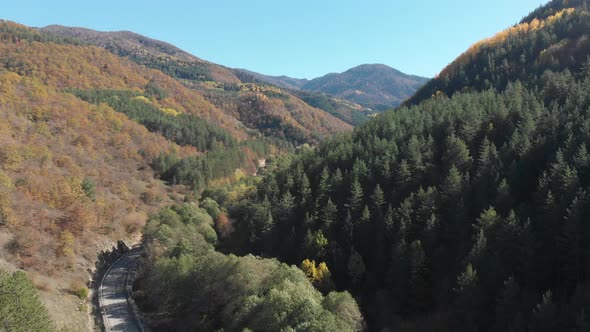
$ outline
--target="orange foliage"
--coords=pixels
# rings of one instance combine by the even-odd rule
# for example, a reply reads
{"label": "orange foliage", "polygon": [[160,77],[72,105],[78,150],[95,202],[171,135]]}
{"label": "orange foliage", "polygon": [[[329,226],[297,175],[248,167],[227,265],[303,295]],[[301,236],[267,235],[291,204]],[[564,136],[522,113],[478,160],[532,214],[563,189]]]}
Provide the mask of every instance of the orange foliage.
{"label": "orange foliage", "polygon": [[[247,134],[236,119],[226,114],[207,101],[199,92],[187,88],[174,79],[156,70],[149,69],[134,63],[126,59],[118,57],[101,48],[90,46],[79,46],[34,42],[12,43],[0,43],[0,59],[9,59],[4,63],[9,71],[13,72],[11,77],[3,78],[7,81],[16,80],[14,73],[27,77],[35,77],[39,80],[32,80],[28,87],[27,93],[31,100],[43,100],[45,91],[43,84],[61,88],[134,90],[142,91],[148,82],[153,79],[168,93],[168,97],[162,100],[153,102],[158,106],[164,109],[173,109],[181,113],[192,113],[218,124],[228,130],[239,140],[247,138]],[[0,91],[7,89],[0,82]]]}
{"label": "orange foliage", "polygon": [[563,18],[564,15],[569,15],[575,11],[572,7],[561,11],[543,20],[534,19],[530,22],[525,22],[514,26],[498,33],[492,37],[480,41],[471,46],[467,51],[462,54],[450,64],[442,70],[438,77],[452,76],[460,66],[469,63],[473,57],[479,53],[482,48],[493,47],[504,42],[512,36],[522,34],[526,34],[532,31],[540,30],[546,26],[551,25]]}
{"label": "orange foliage", "polygon": [[[6,72],[0,74],[0,126],[0,193],[0,224],[15,235],[9,249],[21,267],[43,271],[64,267],[57,255],[64,255],[63,241],[69,240],[69,233],[78,241],[86,244],[78,254],[92,257],[96,248],[92,245],[102,240],[99,233],[115,238],[124,238],[131,232],[137,231],[144,221],[136,216],[146,214],[169,202],[162,183],[154,179],[148,163],[161,151],[174,151],[182,157],[194,153],[194,149],[180,147],[155,134],[104,105],[94,106],[83,102],[68,93],[63,93],[35,78],[22,77],[14,73]],[[139,197],[148,185],[155,194],[163,198],[160,204],[146,205]],[[89,177],[96,183],[96,199],[89,198],[82,187],[82,180]],[[68,254],[68,267],[74,261]]]}
{"label": "orange foliage", "polygon": [[233,233],[234,229],[230,222],[228,218],[224,213],[220,213],[216,219],[216,229],[222,239],[227,238]]}

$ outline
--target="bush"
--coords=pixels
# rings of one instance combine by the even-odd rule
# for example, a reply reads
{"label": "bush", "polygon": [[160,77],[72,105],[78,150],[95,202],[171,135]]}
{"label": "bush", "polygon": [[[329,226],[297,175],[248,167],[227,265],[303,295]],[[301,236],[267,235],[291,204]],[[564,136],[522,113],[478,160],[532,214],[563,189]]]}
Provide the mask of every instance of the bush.
{"label": "bush", "polygon": [[76,295],[79,298],[83,300],[87,299],[87,298],[89,294],[89,288],[83,285],[75,285],[72,290],[72,294]]}

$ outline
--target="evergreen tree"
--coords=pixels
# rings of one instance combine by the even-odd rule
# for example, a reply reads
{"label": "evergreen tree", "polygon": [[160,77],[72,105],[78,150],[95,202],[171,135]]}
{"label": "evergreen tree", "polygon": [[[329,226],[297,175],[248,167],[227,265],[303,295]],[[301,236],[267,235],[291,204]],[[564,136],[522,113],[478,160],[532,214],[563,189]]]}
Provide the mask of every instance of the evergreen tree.
{"label": "evergreen tree", "polygon": [[385,203],[384,193],[379,184],[377,184],[375,188],[371,197],[372,210],[373,214],[378,220],[382,218],[383,214],[382,210]]}
{"label": "evergreen tree", "polygon": [[27,278],[24,272],[18,271],[13,273],[9,273],[0,270],[0,323],[2,330],[8,331],[39,332],[52,331],[55,329],[46,309],[39,298],[36,290],[33,285]]}
{"label": "evergreen tree", "polygon": [[338,214],[338,210],[336,205],[334,204],[330,198],[328,198],[328,200],[325,206],[322,210],[322,213],[320,221],[321,221],[321,226],[324,231],[328,233],[332,226],[332,225],[336,219]]}
{"label": "evergreen tree", "polygon": [[351,184],[346,206],[345,207],[349,209],[353,215],[359,216],[361,212],[362,205],[363,201],[363,190],[360,183],[355,177],[351,183]]}
{"label": "evergreen tree", "polygon": [[471,264],[468,264],[464,272],[459,277],[457,281],[456,294],[456,310],[455,314],[456,330],[461,331],[473,332],[480,331],[478,324],[482,301],[478,284],[478,276],[476,270],[474,270]]}

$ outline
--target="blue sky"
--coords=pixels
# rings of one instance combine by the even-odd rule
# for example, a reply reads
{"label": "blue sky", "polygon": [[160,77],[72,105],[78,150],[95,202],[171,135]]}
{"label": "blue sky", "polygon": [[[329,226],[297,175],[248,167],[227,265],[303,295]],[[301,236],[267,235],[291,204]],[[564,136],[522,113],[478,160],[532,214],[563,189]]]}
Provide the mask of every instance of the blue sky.
{"label": "blue sky", "polygon": [[283,1],[253,0],[139,1],[133,0],[67,1],[63,0],[47,1],[17,0],[3,4],[0,17],[31,26],[42,26],[53,24],[85,27],[104,31],[129,30],[154,38],[169,42],[201,58],[230,67],[244,68],[271,75],[285,75],[301,78],[312,78],[331,72],[340,72],[363,63],[383,63],[408,73],[431,77],[475,42],[516,23],[524,16],[548,0],[506,0],[484,1],[462,0],[355,0],[297,0]]}

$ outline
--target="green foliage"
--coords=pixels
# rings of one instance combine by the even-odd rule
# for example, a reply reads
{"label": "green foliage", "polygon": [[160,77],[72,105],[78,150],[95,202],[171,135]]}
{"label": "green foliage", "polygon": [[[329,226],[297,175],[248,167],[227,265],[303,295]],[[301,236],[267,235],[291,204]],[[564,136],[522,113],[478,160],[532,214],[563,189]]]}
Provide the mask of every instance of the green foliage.
{"label": "green foliage", "polygon": [[36,290],[32,284],[27,278],[24,272],[19,271],[10,273],[0,270],[0,331],[44,332],[56,330],[39,298]]}
{"label": "green foliage", "polygon": [[359,110],[347,105],[342,100],[338,100],[322,93],[302,90],[292,92],[312,107],[318,108],[354,126],[358,126],[364,124],[370,119],[367,115],[367,113]]}
{"label": "green foliage", "polygon": [[[325,296],[315,289],[304,273],[296,267],[283,264],[274,259],[265,259],[249,255],[244,257],[222,254],[213,250],[205,241],[197,226],[207,225],[212,221],[203,211],[190,203],[164,209],[150,218],[145,231],[145,241],[151,264],[139,285],[145,296],[139,302],[150,317],[154,328],[160,330],[215,330],[222,329],[232,331],[250,330],[361,331],[365,324],[356,303],[349,293],[332,292]],[[318,282],[323,283],[330,273],[323,262],[317,270]],[[205,204],[213,207],[209,200]]]}
{"label": "green foliage", "polygon": [[177,250],[183,247],[191,252],[202,252],[212,247],[217,241],[217,236],[213,228],[213,220],[206,211],[197,207],[191,203],[185,203],[185,204],[173,206],[162,210],[150,217],[144,231],[144,235],[148,243],[158,242],[168,249],[167,254],[170,256],[174,256],[171,252],[181,243]]}
{"label": "green foliage", "polygon": [[89,199],[94,200],[96,195],[96,185],[94,181],[90,178],[86,177],[82,180],[81,186],[84,191],[84,192]]}
{"label": "green foliage", "polygon": [[83,300],[87,299],[88,295],[89,295],[89,291],[88,287],[84,286],[82,286],[72,290],[73,293],[79,298]]}
{"label": "green foliage", "polygon": [[[528,326],[535,303],[548,289],[555,293],[556,321],[574,319],[564,313],[569,310],[580,312],[590,301],[582,300],[570,309],[568,302],[579,287],[586,284],[590,247],[585,239],[590,229],[583,221],[590,217],[588,188],[590,184],[587,146],[590,142],[590,77],[565,72],[547,72],[545,81],[535,83],[532,88],[519,82],[513,83],[503,92],[488,91],[458,94],[450,98],[433,99],[416,106],[385,113],[350,134],[329,140],[313,151],[302,152],[291,161],[265,174],[257,192],[237,205],[226,205],[237,229],[243,229],[254,242],[238,241],[239,234],[234,235],[235,243],[241,243],[237,252],[265,253],[295,265],[306,257],[322,257],[331,268],[332,276],[338,287],[347,287],[370,294],[391,290],[392,311],[408,319],[444,306],[452,308],[458,325],[448,328],[489,330],[495,324],[498,296],[506,289],[505,281],[511,278],[519,294],[505,294],[517,314],[503,327]],[[327,241],[327,248],[315,245],[315,237],[320,231]],[[551,86],[567,81],[567,87],[556,94]]]}
{"label": "green foliage", "polygon": [[157,262],[147,281],[148,286],[153,284],[150,299],[157,308],[175,308],[162,313],[173,319],[172,321],[163,320],[155,322],[155,328],[177,329],[181,327],[185,329],[209,330],[222,328],[228,330],[242,330],[246,328],[254,330],[291,330],[330,331],[360,331],[363,326],[362,318],[352,297],[333,292],[325,301],[321,294],[313,288],[303,273],[299,269],[282,264],[276,261],[248,256],[243,257],[227,256],[214,252],[199,256],[184,255],[173,259],[164,258]]}
{"label": "green foliage", "polygon": [[[115,110],[124,114],[143,125],[152,132],[156,132],[180,145],[191,145],[201,150],[213,150],[238,145],[227,131],[192,114],[181,114],[177,116],[163,112],[151,103],[139,98],[141,95],[135,92],[129,91],[105,90],[70,90],[78,97],[92,104],[106,103]],[[152,95],[158,99],[164,99],[166,94],[153,80],[146,87],[146,94]]]}

